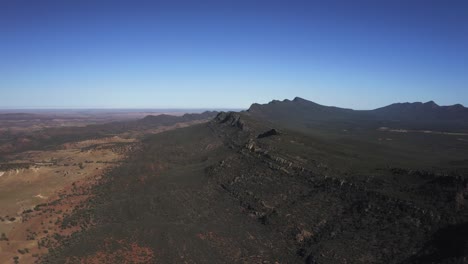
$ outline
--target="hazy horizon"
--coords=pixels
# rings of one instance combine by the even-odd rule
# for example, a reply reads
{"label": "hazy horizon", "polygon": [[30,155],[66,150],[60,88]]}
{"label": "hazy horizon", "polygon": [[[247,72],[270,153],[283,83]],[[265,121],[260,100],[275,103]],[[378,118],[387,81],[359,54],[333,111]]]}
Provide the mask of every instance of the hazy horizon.
{"label": "hazy horizon", "polygon": [[[68,111],[72,112],[77,111],[121,111],[136,112],[138,111],[143,112],[147,111],[162,112],[194,112],[192,113],[207,111],[240,111],[247,110],[250,106],[249,107],[241,108],[236,108],[218,107],[208,108],[204,107],[198,108],[187,108],[179,107],[169,108],[147,107],[137,108],[139,107],[119,108],[105,107],[101,108],[85,107],[30,107],[17,108],[13,107],[9,108],[4,108],[0,107],[0,112],[12,112],[16,111],[33,112],[37,111],[41,112],[52,111]],[[393,104],[398,103],[424,103],[433,102],[440,106],[449,106],[461,103],[449,104],[441,104],[433,100],[428,101],[400,102],[394,102],[389,104],[383,105],[373,108],[349,108],[355,110],[372,110],[383,107]],[[295,97],[291,98],[273,99],[264,102],[252,102],[252,104],[266,104],[274,101],[293,100]],[[334,105],[327,105],[304,97],[296,96],[309,101],[323,105],[328,106],[333,106],[343,108],[348,108],[342,106]],[[462,106],[466,107],[465,105],[461,104]]]}

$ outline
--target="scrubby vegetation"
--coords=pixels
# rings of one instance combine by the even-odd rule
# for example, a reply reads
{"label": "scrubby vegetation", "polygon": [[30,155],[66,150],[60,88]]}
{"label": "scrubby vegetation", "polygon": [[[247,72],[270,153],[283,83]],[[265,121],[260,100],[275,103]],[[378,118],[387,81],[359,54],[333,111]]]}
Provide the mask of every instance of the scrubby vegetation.
{"label": "scrubby vegetation", "polygon": [[468,145],[446,136],[426,134],[391,134],[392,141],[378,141],[379,137],[389,137],[377,129],[381,123],[353,122],[344,124],[322,121],[323,126],[308,119],[296,126],[250,112],[240,113],[222,113],[210,123],[149,136],[142,143],[142,148],[131,155],[128,160],[108,173],[91,191],[93,195],[84,207],[63,217],[62,228],[81,226],[84,230],[60,241],[42,261],[51,263],[61,263],[70,259],[101,259],[102,254],[112,256],[112,252],[119,252],[121,259],[133,252],[128,245],[134,244],[154,252],[144,262],[176,263],[182,259],[190,263],[405,263],[460,263],[467,255],[466,223],[468,219],[467,201],[468,195],[467,165],[450,161],[468,159]]}

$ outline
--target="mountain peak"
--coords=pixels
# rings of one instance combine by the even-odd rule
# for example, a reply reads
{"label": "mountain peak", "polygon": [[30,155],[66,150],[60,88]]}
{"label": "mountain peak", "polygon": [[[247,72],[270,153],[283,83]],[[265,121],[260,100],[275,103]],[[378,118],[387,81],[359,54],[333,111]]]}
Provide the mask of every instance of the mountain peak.
{"label": "mountain peak", "polygon": [[307,102],[309,101],[300,97],[296,97],[291,101],[296,102]]}
{"label": "mountain peak", "polygon": [[433,108],[439,107],[439,105],[435,103],[435,102],[431,100],[432,101],[429,101],[425,103],[424,104],[424,105],[429,106]]}
{"label": "mountain peak", "polygon": [[465,107],[461,104],[455,104],[451,106],[448,106],[448,108],[453,109],[464,109]]}

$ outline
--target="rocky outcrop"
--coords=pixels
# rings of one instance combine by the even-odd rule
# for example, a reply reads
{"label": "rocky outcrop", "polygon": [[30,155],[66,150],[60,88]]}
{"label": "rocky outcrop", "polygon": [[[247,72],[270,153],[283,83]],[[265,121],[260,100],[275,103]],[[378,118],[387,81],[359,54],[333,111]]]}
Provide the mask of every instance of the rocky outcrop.
{"label": "rocky outcrop", "polygon": [[241,118],[240,114],[233,112],[220,112],[215,118],[216,121],[222,124],[227,124],[231,126],[239,128],[242,130],[246,129],[245,128],[245,124],[241,119]]}
{"label": "rocky outcrop", "polygon": [[273,128],[258,135],[257,138],[263,138],[272,136],[281,134],[279,132],[279,131]]}

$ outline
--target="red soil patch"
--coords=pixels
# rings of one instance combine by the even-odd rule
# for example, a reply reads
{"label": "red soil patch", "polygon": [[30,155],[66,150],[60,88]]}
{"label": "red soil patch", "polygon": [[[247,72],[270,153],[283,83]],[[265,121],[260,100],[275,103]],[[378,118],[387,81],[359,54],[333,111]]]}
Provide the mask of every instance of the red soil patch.
{"label": "red soil patch", "polygon": [[28,254],[17,254],[21,263],[32,263],[39,260],[40,256],[46,254],[49,248],[58,246],[59,242],[57,239],[69,237],[72,234],[79,231],[84,227],[91,225],[93,223],[77,223],[76,225],[63,227],[62,225],[64,217],[71,214],[75,210],[86,207],[86,202],[91,196],[90,192],[93,185],[96,184],[99,177],[94,177],[77,181],[71,185],[66,187],[56,195],[48,199],[46,203],[37,206],[34,210],[23,212],[21,216],[22,222],[13,230],[9,233],[8,237],[11,242],[9,251],[14,252],[18,250],[28,249]]}
{"label": "red soil patch", "polygon": [[[91,264],[114,263],[120,263],[124,264],[129,263],[145,263],[154,262],[154,252],[150,248],[141,246],[136,243],[129,243],[123,240],[117,240],[107,239],[103,244],[102,248],[99,251],[92,255],[81,259],[70,258],[66,263],[77,263],[77,259],[81,264]],[[117,250],[115,249],[117,246]]]}

